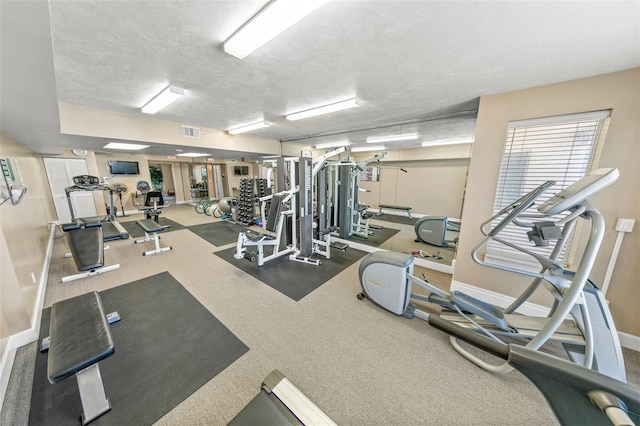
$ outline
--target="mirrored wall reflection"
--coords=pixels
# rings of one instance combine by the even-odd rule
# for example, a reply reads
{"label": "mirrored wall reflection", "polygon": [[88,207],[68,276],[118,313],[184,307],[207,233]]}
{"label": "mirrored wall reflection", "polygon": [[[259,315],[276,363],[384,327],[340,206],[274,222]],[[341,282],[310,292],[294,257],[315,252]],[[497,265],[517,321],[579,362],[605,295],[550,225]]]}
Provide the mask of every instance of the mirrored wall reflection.
{"label": "mirrored wall reflection", "polygon": [[[463,207],[467,173],[473,147],[475,119],[475,115],[378,128],[347,133],[340,135],[331,135],[332,139],[348,138],[347,152],[340,154],[340,171],[348,164],[352,164],[350,176],[357,175],[357,192],[346,196],[345,199],[357,198],[359,221],[356,231],[341,237],[346,242],[399,252],[413,254],[415,258],[431,263],[427,267],[442,266],[441,271],[452,273],[456,255],[457,239],[462,225],[460,221]],[[375,147],[382,136],[388,138],[382,147]],[[338,177],[334,180],[341,181],[347,178]],[[394,136],[408,136],[394,140]]]}
{"label": "mirrored wall reflection", "polygon": [[462,157],[409,161],[391,161],[369,167],[379,169],[378,180],[360,180],[359,203],[370,206],[368,221],[374,239],[377,234],[393,234],[378,247],[389,250],[414,254],[414,256],[436,263],[450,266],[456,255],[456,244],[459,231],[471,144],[467,144],[467,155]]}

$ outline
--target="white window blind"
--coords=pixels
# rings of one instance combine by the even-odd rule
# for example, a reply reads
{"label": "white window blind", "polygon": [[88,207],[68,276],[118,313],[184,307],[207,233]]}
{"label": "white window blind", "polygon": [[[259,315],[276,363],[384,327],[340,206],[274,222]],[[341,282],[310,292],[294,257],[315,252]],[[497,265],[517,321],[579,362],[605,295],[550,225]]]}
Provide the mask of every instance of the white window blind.
{"label": "white window blind", "polygon": [[[505,147],[501,164],[493,210],[494,214],[509,204],[548,180],[556,180],[556,185],[546,192],[526,213],[537,213],[536,208],[553,195],[578,180],[595,167],[599,151],[605,136],[610,114],[609,110],[510,122],[507,128]],[[490,241],[488,245],[485,260],[490,263],[535,270],[539,270],[539,264],[529,256],[498,242]],[[500,233],[500,238],[548,257],[552,252],[555,242],[551,241],[549,246],[536,247],[527,237],[526,229],[510,224]],[[567,245],[564,252],[558,260],[561,264],[566,262]]]}

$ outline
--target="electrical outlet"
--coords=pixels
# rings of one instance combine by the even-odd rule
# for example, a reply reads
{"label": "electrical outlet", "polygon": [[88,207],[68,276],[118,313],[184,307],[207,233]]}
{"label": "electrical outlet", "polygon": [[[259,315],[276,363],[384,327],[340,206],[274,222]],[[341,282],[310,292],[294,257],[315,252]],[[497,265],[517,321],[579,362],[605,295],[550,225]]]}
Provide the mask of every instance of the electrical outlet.
{"label": "electrical outlet", "polygon": [[620,218],[619,217],[616,225],[615,230],[619,232],[632,232],[635,223],[635,219]]}

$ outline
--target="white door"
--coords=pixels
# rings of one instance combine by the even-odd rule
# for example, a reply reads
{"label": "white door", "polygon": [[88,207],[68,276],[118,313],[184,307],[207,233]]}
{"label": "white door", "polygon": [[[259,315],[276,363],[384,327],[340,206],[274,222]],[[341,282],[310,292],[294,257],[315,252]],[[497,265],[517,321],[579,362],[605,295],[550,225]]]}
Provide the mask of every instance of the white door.
{"label": "white door", "polygon": [[[65,222],[70,221],[72,216],[69,207],[66,195],[65,188],[73,185],[73,176],[87,175],[88,171],[85,159],[53,158],[43,158],[53,199],[59,222]],[[71,193],[71,203],[75,217],[92,217],[97,215],[93,191],[75,191]]]}

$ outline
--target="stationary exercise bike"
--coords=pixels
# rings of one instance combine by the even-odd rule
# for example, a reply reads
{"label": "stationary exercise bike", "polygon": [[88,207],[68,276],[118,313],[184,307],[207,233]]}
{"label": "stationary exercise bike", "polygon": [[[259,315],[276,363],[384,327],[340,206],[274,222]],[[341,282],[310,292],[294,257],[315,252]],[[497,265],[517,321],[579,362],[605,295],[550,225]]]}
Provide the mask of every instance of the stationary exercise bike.
{"label": "stationary exercise bike", "polygon": [[[485,238],[472,252],[473,260],[481,265],[535,278],[528,288],[507,308],[501,309],[458,291],[447,293],[413,275],[413,257],[407,254],[390,252],[374,252],[365,257],[361,263],[359,273],[363,292],[358,295],[360,299],[367,297],[386,310],[411,318],[415,316],[427,320],[430,315],[417,309],[409,300],[414,299],[428,301],[444,308],[440,318],[487,336],[502,345],[504,336],[525,339],[527,347],[537,350],[549,340],[559,341],[564,347],[570,359],[577,364],[593,369],[623,382],[626,378],[623,357],[617,332],[607,303],[598,287],[588,279],[604,234],[604,218],[587,199],[618,179],[618,169],[598,169],[539,205],[536,214],[525,214],[526,210],[556,182],[548,181],[506,207],[482,224],[481,230]],[[489,263],[479,258],[479,253],[491,240],[512,248],[535,259],[541,266],[540,272],[536,272]],[[567,270],[557,262],[579,218],[591,224],[591,231],[581,260],[575,272]],[[513,314],[542,284],[552,295],[555,301],[547,318]],[[557,240],[550,256],[546,257],[528,248],[518,246],[500,236],[507,226],[526,230],[529,238],[536,246],[548,245],[550,240]],[[453,337],[450,342],[460,354],[485,369],[496,372],[509,372],[511,368],[506,362],[498,366],[487,363],[459,345]],[[412,294],[412,286],[415,283],[431,292],[428,297]]]}

